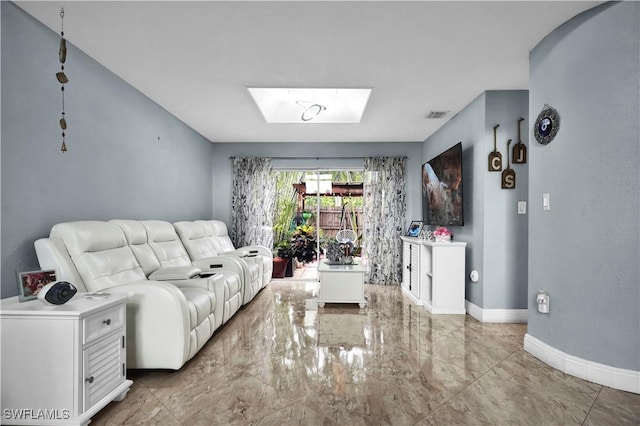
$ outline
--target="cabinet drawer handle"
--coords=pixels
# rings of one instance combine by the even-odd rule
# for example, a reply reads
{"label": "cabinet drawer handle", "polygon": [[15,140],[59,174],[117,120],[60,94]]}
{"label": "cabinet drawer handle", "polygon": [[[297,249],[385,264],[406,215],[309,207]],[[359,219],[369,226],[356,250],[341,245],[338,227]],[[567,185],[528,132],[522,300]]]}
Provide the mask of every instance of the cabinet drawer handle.
{"label": "cabinet drawer handle", "polygon": [[87,382],[91,384],[92,382],[93,384],[94,378],[92,375],[91,377],[90,377],[84,380]]}
{"label": "cabinet drawer handle", "polygon": [[111,319],[107,319],[103,321],[104,324],[109,325],[111,324]]}

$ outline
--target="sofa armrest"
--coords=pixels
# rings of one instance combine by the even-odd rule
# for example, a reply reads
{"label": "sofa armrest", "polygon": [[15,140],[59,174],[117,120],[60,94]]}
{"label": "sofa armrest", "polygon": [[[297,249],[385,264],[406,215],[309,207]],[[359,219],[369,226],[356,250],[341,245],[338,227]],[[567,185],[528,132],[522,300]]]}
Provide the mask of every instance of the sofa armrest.
{"label": "sofa armrest", "polygon": [[192,278],[196,276],[201,273],[201,269],[191,265],[187,266],[181,266],[162,268],[157,270],[150,274],[148,278],[151,280],[163,281],[184,280]]}
{"label": "sofa armrest", "polygon": [[242,247],[236,250],[241,250],[246,252],[250,255],[260,255],[265,256],[269,258],[273,258],[273,254],[271,250],[270,251],[267,247],[256,245],[251,245],[253,246],[248,246]]}
{"label": "sofa armrest", "polygon": [[[217,291],[221,289],[224,291],[224,285],[225,281],[222,273],[216,273],[210,276],[202,277],[197,276],[189,279],[179,280],[172,280],[171,283],[179,288],[199,288],[214,292],[218,295]],[[222,298],[225,293],[220,293]]]}
{"label": "sofa armrest", "polygon": [[224,270],[229,270],[236,273],[242,277],[244,273],[243,265],[245,262],[239,258],[234,256],[216,256],[192,261],[193,266],[198,268],[205,273],[220,273]]}
{"label": "sofa armrest", "polygon": [[221,255],[233,255],[244,258],[247,257],[252,257],[263,256],[271,258],[273,257],[272,252],[265,247],[259,246],[249,246],[238,249],[221,253]]}
{"label": "sofa armrest", "polygon": [[252,275],[247,263],[244,259],[234,255],[223,255],[197,260],[192,262],[193,265],[198,267],[205,272],[213,272],[222,273],[225,269],[233,272],[240,276],[242,284],[242,296],[244,301],[245,297],[246,289],[251,287],[253,280]]}
{"label": "sofa armrest", "polygon": [[175,285],[156,281],[138,281],[103,289],[106,292],[128,294],[127,307],[127,363],[129,368],[157,368],[179,370],[188,359],[190,346],[190,316],[185,296]]}

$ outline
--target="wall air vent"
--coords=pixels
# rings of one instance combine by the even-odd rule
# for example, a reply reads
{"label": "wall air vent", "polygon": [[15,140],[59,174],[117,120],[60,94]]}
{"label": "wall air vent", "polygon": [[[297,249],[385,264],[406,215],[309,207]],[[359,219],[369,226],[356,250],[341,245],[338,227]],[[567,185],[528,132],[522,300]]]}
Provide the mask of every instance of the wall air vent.
{"label": "wall air vent", "polygon": [[447,115],[448,113],[448,111],[430,111],[426,116],[427,119],[440,119]]}

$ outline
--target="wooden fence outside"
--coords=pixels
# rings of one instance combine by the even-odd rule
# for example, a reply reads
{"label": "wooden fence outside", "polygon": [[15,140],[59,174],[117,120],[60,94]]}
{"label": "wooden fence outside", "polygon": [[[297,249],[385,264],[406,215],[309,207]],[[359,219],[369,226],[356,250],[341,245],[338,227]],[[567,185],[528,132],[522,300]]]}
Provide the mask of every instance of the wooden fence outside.
{"label": "wooden fence outside", "polygon": [[[341,227],[342,207],[320,207],[320,218],[319,222],[320,228],[323,232],[323,237],[327,239],[334,238],[338,231],[345,228],[344,223],[342,229]],[[355,211],[356,221],[356,227],[358,235],[362,234],[363,220],[363,216],[361,208]],[[353,229],[351,225],[352,220],[345,218],[344,222],[346,222],[346,229]],[[351,211],[347,210],[344,215],[351,215]]]}

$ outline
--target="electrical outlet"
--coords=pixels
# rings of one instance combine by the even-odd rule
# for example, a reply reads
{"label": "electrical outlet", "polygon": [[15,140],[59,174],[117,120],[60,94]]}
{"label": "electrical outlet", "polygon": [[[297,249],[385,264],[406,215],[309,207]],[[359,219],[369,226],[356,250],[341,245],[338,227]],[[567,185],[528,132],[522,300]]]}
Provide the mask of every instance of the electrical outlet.
{"label": "electrical outlet", "polygon": [[537,295],[536,300],[538,306],[538,310],[539,312],[544,314],[548,314],[550,310],[550,298],[547,292],[543,290],[539,290]]}

